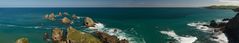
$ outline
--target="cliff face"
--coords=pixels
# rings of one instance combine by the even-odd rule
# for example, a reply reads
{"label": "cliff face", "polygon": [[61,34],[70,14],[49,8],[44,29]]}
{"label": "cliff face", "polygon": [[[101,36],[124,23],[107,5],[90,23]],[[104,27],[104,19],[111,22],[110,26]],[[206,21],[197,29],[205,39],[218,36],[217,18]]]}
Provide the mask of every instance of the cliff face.
{"label": "cliff face", "polygon": [[239,43],[239,12],[235,17],[230,20],[229,21],[226,26],[224,31],[223,31],[226,35],[229,41],[229,43]]}

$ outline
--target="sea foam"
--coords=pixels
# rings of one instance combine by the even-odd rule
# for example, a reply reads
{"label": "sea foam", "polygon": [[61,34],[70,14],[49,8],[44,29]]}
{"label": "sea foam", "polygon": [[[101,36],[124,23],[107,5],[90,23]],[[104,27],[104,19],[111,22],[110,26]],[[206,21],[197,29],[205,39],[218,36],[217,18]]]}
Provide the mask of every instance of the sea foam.
{"label": "sea foam", "polygon": [[174,31],[159,31],[163,34],[165,34],[171,37],[174,37],[172,38],[176,40],[180,43],[192,43],[196,41],[197,39],[197,37],[189,36],[184,36],[186,37],[182,36],[178,36]]}
{"label": "sea foam", "polygon": [[95,26],[93,27],[89,27],[89,29],[92,29],[97,31],[104,32],[110,35],[115,36],[118,38],[120,39],[118,40],[122,40],[125,39],[129,41],[129,43],[147,43],[143,41],[145,40],[143,39],[138,39],[138,37],[133,37],[129,34],[126,33],[120,29],[116,28],[107,28],[103,25],[105,24],[99,23],[95,23]]}
{"label": "sea foam", "polygon": [[[218,28],[211,28],[207,26],[203,26],[205,25],[209,25],[209,23],[205,22],[194,22],[187,24],[188,26],[195,27],[195,29],[197,29],[203,32],[214,34],[212,36],[216,38],[209,38],[213,41],[215,41],[219,43],[228,43],[228,40],[224,33],[220,32],[222,31],[218,32],[214,32],[214,29],[220,29]],[[221,19],[217,19],[216,22],[219,23],[226,23],[229,21],[222,21]]]}

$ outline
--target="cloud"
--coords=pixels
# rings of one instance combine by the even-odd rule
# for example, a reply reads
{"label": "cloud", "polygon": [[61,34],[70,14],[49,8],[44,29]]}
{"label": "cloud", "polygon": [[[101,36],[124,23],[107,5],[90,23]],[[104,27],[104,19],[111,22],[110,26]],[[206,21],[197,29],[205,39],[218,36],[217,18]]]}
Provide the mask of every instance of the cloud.
{"label": "cloud", "polygon": [[228,5],[239,6],[239,0],[216,0],[219,2],[212,5]]}
{"label": "cloud", "polygon": [[236,3],[234,2],[239,2],[239,0],[219,0],[219,2],[231,2]]}

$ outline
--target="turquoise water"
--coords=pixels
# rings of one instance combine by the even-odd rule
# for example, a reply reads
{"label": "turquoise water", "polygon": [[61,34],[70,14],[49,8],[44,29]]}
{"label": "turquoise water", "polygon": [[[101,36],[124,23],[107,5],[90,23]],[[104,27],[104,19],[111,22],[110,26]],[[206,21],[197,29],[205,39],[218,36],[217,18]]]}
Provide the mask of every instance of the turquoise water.
{"label": "turquoise water", "polygon": [[198,38],[197,42],[204,43],[214,43],[208,39],[208,34],[195,29],[191,27],[187,26],[188,23],[200,21],[207,21],[205,22],[212,20],[225,18],[229,18],[233,17],[236,13],[230,10],[211,9],[197,8],[0,8],[0,43],[15,43],[16,38],[25,37],[29,38],[30,42],[33,43],[45,43],[42,37],[44,32],[50,32],[51,30],[52,29],[44,28],[40,28],[42,23],[47,23],[47,21],[43,19],[44,15],[53,12],[57,13],[60,12],[68,12],[71,14],[77,14],[77,16],[87,16],[91,17],[98,22],[104,23],[105,27],[112,28],[117,28],[122,30],[128,34],[132,35],[132,37],[136,37],[140,39],[138,42],[142,42],[144,41],[147,43],[165,43],[169,41],[168,36],[160,33],[159,31],[172,30],[174,30],[177,34],[181,36],[188,35],[194,36]]}

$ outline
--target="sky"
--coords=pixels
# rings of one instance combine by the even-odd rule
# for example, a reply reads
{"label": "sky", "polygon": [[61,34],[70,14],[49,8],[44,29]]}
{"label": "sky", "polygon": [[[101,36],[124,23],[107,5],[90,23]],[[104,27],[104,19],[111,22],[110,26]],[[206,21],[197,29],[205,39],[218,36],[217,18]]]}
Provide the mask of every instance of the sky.
{"label": "sky", "polygon": [[239,0],[0,0],[0,7],[197,7],[213,5],[231,4],[239,5]]}

